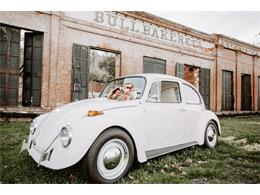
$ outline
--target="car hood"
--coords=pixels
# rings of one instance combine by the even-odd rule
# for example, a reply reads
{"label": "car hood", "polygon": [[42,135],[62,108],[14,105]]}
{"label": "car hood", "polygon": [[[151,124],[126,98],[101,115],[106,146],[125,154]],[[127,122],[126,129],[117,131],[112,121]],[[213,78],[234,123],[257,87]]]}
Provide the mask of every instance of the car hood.
{"label": "car hood", "polygon": [[[59,134],[62,128],[72,123],[81,118],[86,117],[89,110],[105,111],[108,110],[121,108],[126,107],[139,106],[139,100],[124,101],[110,100],[106,98],[97,98],[95,99],[88,99],[75,102],[67,104],[63,106],[59,107],[48,113],[43,117],[39,117],[41,119],[37,125],[37,129],[35,133],[35,138],[36,146],[35,146],[38,150],[43,151],[47,149],[52,142]],[[35,120],[37,121],[37,117]]]}

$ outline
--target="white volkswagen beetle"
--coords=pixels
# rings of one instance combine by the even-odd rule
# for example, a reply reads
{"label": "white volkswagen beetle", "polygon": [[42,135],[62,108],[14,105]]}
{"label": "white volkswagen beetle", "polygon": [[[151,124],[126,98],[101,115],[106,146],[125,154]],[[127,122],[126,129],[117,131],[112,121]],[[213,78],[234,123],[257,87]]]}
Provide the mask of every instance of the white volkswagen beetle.
{"label": "white volkswagen beetle", "polygon": [[[212,149],[216,144],[218,136],[221,132],[220,124],[217,117],[213,112],[206,110],[202,98],[197,90],[189,83],[179,78],[158,74],[141,74],[119,78],[111,81],[105,88],[98,98],[94,99],[88,99],[67,104],[52,111],[46,114],[41,115],[33,120],[30,126],[30,134],[28,138],[28,142],[23,141],[22,150],[27,150],[32,158],[40,165],[55,170],[62,169],[73,165],[82,160],[82,173],[91,181],[97,183],[112,183],[125,176],[131,168],[135,158],[142,163],[154,157],[195,145],[204,145]],[[132,84],[135,97],[129,100],[108,98],[111,94],[111,90],[124,85],[125,83]]]}

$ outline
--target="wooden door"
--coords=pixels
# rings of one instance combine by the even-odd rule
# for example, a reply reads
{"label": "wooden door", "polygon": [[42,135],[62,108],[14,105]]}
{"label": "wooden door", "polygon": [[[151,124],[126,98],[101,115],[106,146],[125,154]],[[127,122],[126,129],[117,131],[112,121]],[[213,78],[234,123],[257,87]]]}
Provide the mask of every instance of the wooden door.
{"label": "wooden door", "polygon": [[233,72],[227,71],[222,71],[222,111],[233,111],[234,109],[234,104],[233,87]]}
{"label": "wooden door", "polygon": [[210,69],[202,68],[200,68],[199,79],[199,90],[202,97],[204,101],[206,109],[210,109]]}
{"label": "wooden door", "polygon": [[0,24],[0,105],[3,106],[17,106],[18,104],[18,96],[19,72],[20,40],[20,29],[17,29],[12,27],[8,27]]}
{"label": "wooden door", "polygon": [[89,48],[86,46],[77,44],[73,44],[73,48],[72,65],[72,88],[71,86],[72,92],[71,90],[72,97],[72,101],[75,101],[85,99],[89,98],[88,97],[88,75],[89,69],[88,64]]}
{"label": "wooden door", "polygon": [[41,102],[41,87],[42,65],[42,60],[43,38],[43,34],[34,32],[34,33],[30,32],[25,33],[24,50],[24,59],[23,80],[23,95],[22,102],[23,106],[36,106],[36,107],[40,106]]}
{"label": "wooden door", "polygon": [[251,75],[246,74],[242,74],[241,77],[241,110],[246,111],[251,111],[252,109],[252,104],[251,87]]}

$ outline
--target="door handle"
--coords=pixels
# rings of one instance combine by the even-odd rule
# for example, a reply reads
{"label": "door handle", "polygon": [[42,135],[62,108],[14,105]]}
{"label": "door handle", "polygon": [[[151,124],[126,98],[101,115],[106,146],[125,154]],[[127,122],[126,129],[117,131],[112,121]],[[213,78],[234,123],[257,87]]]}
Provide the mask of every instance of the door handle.
{"label": "door handle", "polygon": [[186,109],[182,108],[180,108],[179,111],[183,112],[188,111]]}

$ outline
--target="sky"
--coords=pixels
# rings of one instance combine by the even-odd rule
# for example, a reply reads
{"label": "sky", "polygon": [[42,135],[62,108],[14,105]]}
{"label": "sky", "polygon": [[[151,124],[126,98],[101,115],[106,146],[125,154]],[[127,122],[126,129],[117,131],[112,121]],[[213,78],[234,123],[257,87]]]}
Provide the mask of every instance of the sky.
{"label": "sky", "polygon": [[260,11],[215,11],[211,12],[207,11],[202,12],[196,11],[152,11],[147,11],[150,13],[161,17],[184,25],[209,34],[213,33],[222,34],[253,44],[260,46]]}

